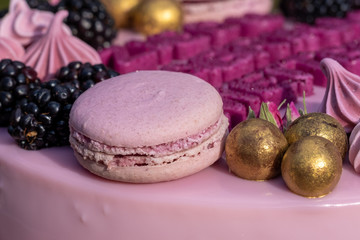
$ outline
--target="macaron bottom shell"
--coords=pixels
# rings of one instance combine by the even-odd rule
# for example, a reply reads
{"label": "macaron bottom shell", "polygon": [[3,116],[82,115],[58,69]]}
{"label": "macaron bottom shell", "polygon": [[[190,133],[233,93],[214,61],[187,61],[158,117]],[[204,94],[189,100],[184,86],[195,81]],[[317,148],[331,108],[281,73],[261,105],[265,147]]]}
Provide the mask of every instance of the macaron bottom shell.
{"label": "macaron bottom shell", "polygon": [[227,118],[223,115],[222,124],[216,133],[205,141],[193,148],[183,151],[182,155],[178,157],[179,153],[173,154],[177,156],[172,162],[166,162],[162,164],[154,165],[114,167],[110,168],[101,162],[84,158],[76,149],[78,149],[76,140],[70,138],[70,141],[74,150],[74,154],[78,162],[86,169],[96,175],[110,180],[134,183],[151,183],[175,180],[184,177],[194,174],[213,164],[215,162],[221,157],[225,146],[225,141],[228,131],[228,123]]}

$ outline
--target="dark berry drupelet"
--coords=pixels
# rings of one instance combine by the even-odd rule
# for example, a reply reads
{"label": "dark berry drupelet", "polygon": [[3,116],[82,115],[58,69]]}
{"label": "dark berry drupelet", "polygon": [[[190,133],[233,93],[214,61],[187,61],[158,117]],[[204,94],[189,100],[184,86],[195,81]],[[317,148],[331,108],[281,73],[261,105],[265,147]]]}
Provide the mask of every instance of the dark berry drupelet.
{"label": "dark berry drupelet", "polygon": [[30,8],[37,9],[41,10],[54,12],[56,10],[55,6],[50,4],[48,0],[26,0]]}
{"label": "dark berry drupelet", "polygon": [[23,98],[12,113],[8,130],[9,134],[13,137],[21,148],[33,150],[54,146],[59,146],[68,145],[69,130],[68,125],[69,111],[68,109],[70,104],[70,109],[76,97],[80,95],[79,90],[75,87],[73,83],[62,83],[57,80],[52,80],[41,85],[41,87],[30,92],[27,98]]}
{"label": "dark berry drupelet", "polygon": [[33,89],[38,88],[40,82],[38,78],[35,70],[21,62],[17,61],[13,61],[9,59],[4,59],[0,61],[0,126],[4,127],[8,125],[9,121],[10,114],[19,100],[25,96]]}
{"label": "dark berry drupelet", "polygon": [[106,67],[102,64],[98,64],[92,65],[89,63],[83,63],[75,61],[61,68],[60,68],[55,77],[62,82],[66,82],[71,81],[75,83],[76,87],[83,91],[84,91],[93,86],[97,83],[102,81],[119,75],[118,73]]}
{"label": "dark berry drupelet", "polygon": [[68,26],[70,26],[73,35],[78,37],[93,47],[98,50],[107,47],[111,46],[111,41],[115,38],[116,34],[115,24],[114,20],[107,11],[102,3],[98,0],[61,0],[56,7],[57,11],[63,9],[68,10],[69,14],[65,21]]}
{"label": "dark berry drupelet", "polygon": [[353,4],[354,4],[353,0],[282,0],[280,3],[280,8],[284,14],[284,15],[297,21],[305,22],[306,23],[313,24],[318,17],[345,17],[347,13],[351,10]]}
{"label": "dark berry drupelet", "polygon": [[9,134],[13,137],[21,148],[32,150],[36,150],[49,147],[69,145],[69,128],[68,124],[70,111],[75,100],[80,96],[82,92],[99,82],[118,75],[118,73],[108,69],[103,64],[92,65],[88,63],[73,62],[61,68],[56,75],[56,78],[47,82],[41,83],[41,86],[30,91],[28,95],[19,100],[14,111],[11,112],[10,123],[8,130]]}

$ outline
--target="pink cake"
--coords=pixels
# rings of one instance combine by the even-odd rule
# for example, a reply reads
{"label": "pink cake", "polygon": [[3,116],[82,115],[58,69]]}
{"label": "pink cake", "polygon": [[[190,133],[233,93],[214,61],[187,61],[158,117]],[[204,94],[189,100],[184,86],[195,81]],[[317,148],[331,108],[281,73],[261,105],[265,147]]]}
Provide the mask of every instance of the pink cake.
{"label": "pink cake", "polygon": [[[262,182],[243,180],[230,173],[224,159],[219,160],[211,166],[193,175],[174,181],[151,184],[139,184],[121,183],[104,179],[90,173],[78,164],[70,146],[30,151],[20,149],[3,127],[0,131],[0,239],[29,240],[49,239],[53,240],[100,239],[277,239],[357,239],[357,214],[360,210],[360,177],[354,170],[346,158],[339,183],[332,193],[320,199],[309,199],[296,195],[289,191],[281,177]],[[342,24],[347,28],[330,28],[333,19],[319,21],[316,26],[294,25],[289,29],[284,27],[284,20],[280,15],[250,15],[225,19],[223,23],[206,22],[191,24],[184,33],[163,33],[145,40],[129,42],[123,46],[114,46],[101,52],[102,61],[122,73],[143,69],[163,69],[191,73],[204,79],[218,89],[223,99],[225,115],[229,118],[232,126],[245,119],[249,105],[258,113],[261,101],[272,101],[279,104],[285,97],[288,101],[298,101],[297,106],[302,108],[302,90],[307,91],[306,104],[309,112],[317,111],[324,97],[326,81],[320,67],[320,59],[325,56],[332,57],[349,69],[357,70],[358,58],[358,37],[350,27],[357,18],[356,13]],[[321,44],[329,38],[336,39],[325,46]],[[225,26],[239,31],[227,32]],[[230,38],[223,38],[224,33]]]}
{"label": "pink cake", "polygon": [[[331,194],[319,199],[307,199],[289,192],[281,178],[263,182],[247,181],[230,174],[224,161],[220,160],[212,166],[194,175],[175,181],[153,184],[129,184],[110,181],[96,176],[83,169],[77,162],[70,147],[55,148],[38,151],[28,151],[20,149],[7,134],[4,128],[0,130],[0,239],[32,240],[45,239],[84,239],[93,240],[102,238],[111,240],[116,239],[165,239],[239,239],[283,239],[317,239],[335,240],[340,238],[357,239],[357,219],[356,212],[360,211],[360,178],[346,161],[339,184]],[[315,94],[307,99],[309,112],[317,109],[324,93],[324,88],[315,87]]]}

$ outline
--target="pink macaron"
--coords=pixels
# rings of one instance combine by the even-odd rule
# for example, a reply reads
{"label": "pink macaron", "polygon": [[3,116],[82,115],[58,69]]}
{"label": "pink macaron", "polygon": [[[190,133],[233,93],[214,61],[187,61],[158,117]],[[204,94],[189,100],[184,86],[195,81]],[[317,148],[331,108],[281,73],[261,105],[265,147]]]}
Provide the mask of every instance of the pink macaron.
{"label": "pink macaron", "polygon": [[201,79],[191,75],[183,73],[164,71],[139,71],[122,75],[99,83],[82,94],[76,101],[71,109],[69,124],[71,133],[70,142],[76,157],[80,164],[93,173],[108,179],[119,181],[139,183],[147,183],[173,180],[193,174],[209,166],[221,157],[228,128],[228,120],[223,113],[222,100],[215,88]]}

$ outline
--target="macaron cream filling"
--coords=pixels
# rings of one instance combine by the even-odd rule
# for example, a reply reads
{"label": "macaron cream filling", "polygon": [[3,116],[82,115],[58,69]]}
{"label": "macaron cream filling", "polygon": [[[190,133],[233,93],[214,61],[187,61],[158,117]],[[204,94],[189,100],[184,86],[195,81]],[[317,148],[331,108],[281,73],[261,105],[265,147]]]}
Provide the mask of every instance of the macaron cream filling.
{"label": "macaron cream filling", "polygon": [[193,135],[171,142],[150,146],[141,146],[134,148],[111,146],[105,144],[91,139],[71,128],[70,142],[73,148],[85,159],[103,164],[109,168],[116,167],[139,166],[144,166],[148,165],[153,166],[172,162],[182,157],[193,157],[201,153],[201,150],[213,148],[221,143],[228,126],[228,122],[226,117],[224,115],[215,123],[197,134]]}

